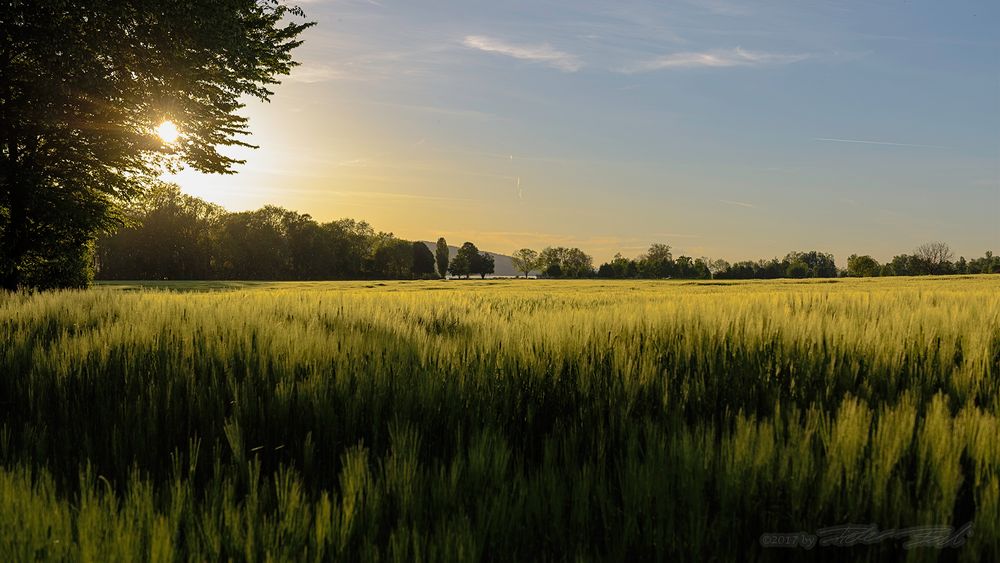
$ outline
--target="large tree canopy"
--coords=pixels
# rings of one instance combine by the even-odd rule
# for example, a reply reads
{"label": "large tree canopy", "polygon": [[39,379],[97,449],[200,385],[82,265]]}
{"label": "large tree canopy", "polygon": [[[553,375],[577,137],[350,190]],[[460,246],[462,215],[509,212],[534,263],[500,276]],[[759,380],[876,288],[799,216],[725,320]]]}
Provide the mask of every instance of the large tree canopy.
{"label": "large tree canopy", "polygon": [[[220,146],[247,145],[248,120],[238,113],[247,97],[268,101],[277,78],[292,69],[291,51],[300,44],[297,36],[311,24],[297,20],[302,11],[275,0],[12,0],[0,3],[0,225],[0,282],[4,288],[79,284],[87,247],[100,229],[115,225],[115,207],[137,195],[166,169],[184,164],[202,172],[231,173],[238,161],[219,153]],[[169,145],[156,135],[156,126],[167,120],[175,122],[182,135]]]}

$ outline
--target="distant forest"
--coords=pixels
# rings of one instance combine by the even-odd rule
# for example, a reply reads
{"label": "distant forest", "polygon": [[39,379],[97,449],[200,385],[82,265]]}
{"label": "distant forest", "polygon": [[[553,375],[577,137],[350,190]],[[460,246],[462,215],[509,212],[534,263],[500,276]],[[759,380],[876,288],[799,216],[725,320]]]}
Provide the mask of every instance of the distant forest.
{"label": "distant forest", "polygon": [[[439,239],[435,253],[424,242],[403,240],[390,233],[376,231],[366,222],[348,219],[319,223],[307,215],[270,205],[254,211],[234,212],[181,192],[175,184],[161,184],[123,211],[123,227],[98,239],[94,254],[94,268],[97,279],[112,280],[190,279],[293,280],[400,279],[438,278],[445,272],[457,277],[484,276],[494,273],[494,258],[465,241],[457,255],[449,259],[446,241]],[[927,243],[910,254],[903,254],[882,265],[869,256],[850,255],[845,268],[838,269],[831,254],[816,251],[790,252],[784,258],[734,262],[673,255],[668,244],[653,244],[647,252],[633,259],[619,255],[595,268],[591,257],[578,248],[548,247],[539,252],[528,249],[517,250],[510,259],[514,267],[526,275],[554,278],[667,279],[748,279],[862,277],[871,276],[1000,273],[1000,258],[988,251],[978,259],[955,258],[945,243]]]}

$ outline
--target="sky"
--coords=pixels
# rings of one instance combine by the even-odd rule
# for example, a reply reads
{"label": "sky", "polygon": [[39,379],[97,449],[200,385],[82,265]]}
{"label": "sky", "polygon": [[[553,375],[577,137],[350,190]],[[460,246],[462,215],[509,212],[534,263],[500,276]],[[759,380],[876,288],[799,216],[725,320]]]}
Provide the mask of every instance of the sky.
{"label": "sky", "polygon": [[188,170],[168,177],[189,193],[238,211],[273,204],[309,214],[321,222],[349,216],[410,240],[472,241],[482,249],[507,254],[521,247],[579,246],[600,262],[614,255],[637,256],[654,241],[672,245],[674,253],[732,260],[765,258],[814,249],[833,253],[841,267],[852,252],[884,260],[931,240],[947,241],[958,254],[980,257],[986,249],[1000,250],[1000,2],[920,0],[732,0],[516,2],[348,0],[299,0],[309,19],[316,22],[295,54],[301,65],[277,87],[271,103],[247,102],[255,150],[227,151],[248,161],[232,176],[206,176]]}

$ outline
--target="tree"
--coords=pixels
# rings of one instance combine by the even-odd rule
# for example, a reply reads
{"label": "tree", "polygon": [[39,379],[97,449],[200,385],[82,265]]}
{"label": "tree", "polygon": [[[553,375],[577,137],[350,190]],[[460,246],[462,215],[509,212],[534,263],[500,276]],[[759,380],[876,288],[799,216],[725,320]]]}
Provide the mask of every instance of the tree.
{"label": "tree", "polygon": [[665,278],[669,277],[673,274],[674,264],[670,246],[665,244],[655,243],[650,246],[648,251],[638,259],[640,276],[646,278]]}
{"label": "tree", "polygon": [[794,251],[790,253],[785,257],[784,262],[789,265],[799,262],[806,263],[808,270],[806,277],[835,278],[838,274],[834,258],[831,254],[819,252],[814,250],[806,252]]}
{"label": "tree", "polygon": [[553,266],[561,266],[564,255],[567,249],[560,247],[545,247],[540,253],[538,259],[537,267],[543,271],[548,277],[553,277],[548,274],[548,270]]}
{"label": "tree", "polygon": [[704,258],[710,272],[711,277],[714,278],[720,274],[730,269],[730,264],[726,260],[722,259],[711,260],[707,258]]}
{"label": "tree", "polygon": [[125,209],[123,215],[126,226],[115,233],[99,237],[97,245],[97,275],[103,279],[208,279],[213,276],[213,259],[218,256],[218,230],[226,211],[220,207],[183,193],[177,185],[164,183],[149,190]]}
{"label": "tree", "polygon": [[795,260],[789,264],[786,271],[786,275],[791,278],[805,278],[810,276],[811,272],[809,265],[805,262],[800,260]]}
{"label": "tree", "polygon": [[[549,277],[583,277],[592,276],[594,272],[592,258],[578,248],[547,247],[540,253],[537,266]],[[555,271],[552,266],[558,266],[559,276],[550,275],[550,270]]]}
{"label": "tree", "polygon": [[847,263],[847,276],[854,277],[872,277],[879,276],[881,270],[881,266],[875,259],[868,255],[859,256],[855,254],[849,257]]}
{"label": "tree", "polygon": [[397,238],[390,233],[379,233],[379,240],[376,244],[375,252],[372,256],[372,273],[376,278],[405,279],[413,276],[413,243]]}
{"label": "tree", "polygon": [[567,250],[563,258],[561,265],[564,276],[578,278],[593,276],[594,272],[593,261],[591,256],[586,254],[581,249],[573,247]]}
{"label": "tree", "polygon": [[437,240],[435,254],[436,263],[437,267],[437,271],[441,278],[446,278],[448,272],[448,268],[450,252],[448,245],[444,237],[442,237]]}
{"label": "tree", "polygon": [[539,256],[537,252],[531,249],[523,248],[514,252],[510,259],[518,272],[523,272],[526,279],[530,272],[538,267],[538,260]]}
{"label": "tree", "polygon": [[323,230],[310,215],[289,211],[282,218],[283,236],[287,238],[287,259],[288,279],[301,280],[318,280],[327,277],[321,257],[325,254],[326,248]]}
{"label": "tree", "polygon": [[927,273],[925,270],[925,265],[914,257],[906,254],[902,254],[893,257],[891,261],[887,264],[888,268],[885,268],[895,276],[904,276],[919,275]]}
{"label": "tree", "polygon": [[969,274],[969,265],[967,261],[964,256],[960,256],[959,260],[955,263],[954,268],[954,273],[959,274]]}
{"label": "tree", "polygon": [[679,256],[674,263],[674,275],[679,278],[686,279],[708,279],[712,276],[705,259],[700,258],[696,259],[686,256]]}
{"label": "tree", "polygon": [[379,243],[372,258],[374,269],[373,273],[377,278],[402,279],[413,277],[413,243],[398,239],[390,234]]}
{"label": "tree", "polygon": [[330,277],[338,279],[357,279],[363,277],[366,259],[372,254],[376,235],[373,228],[367,222],[348,219],[342,219],[321,225],[328,254],[316,258],[326,263],[325,269]]}
{"label": "tree", "polygon": [[926,264],[929,274],[949,274],[952,267],[951,261],[955,255],[947,244],[939,241],[925,243],[918,247],[914,252],[914,256]]}
{"label": "tree", "polygon": [[730,264],[726,264],[725,268],[716,271],[714,275],[715,279],[751,279],[757,277],[758,273],[758,264],[751,261],[740,261]]}
{"label": "tree", "polygon": [[708,264],[705,258],[699,258],[694,260],[693,269],[694,278],[699,279],[711,279],[712,274]]}
{"label": "tree", "polygon": [[[412,242],[398,240],[390,233],[376,233],[367,223],[346,219],[320,224],[307,215],[273,206],[245,212],[229,213],[220,207],[182,193],[176,185],[160,184],[129,203],[122,214],[127,227],[98,239],[96,247],[97,276],[101,279],[275,279],[297,280],[383,278],[408,278],[413,275],[414,253],[420,251]],[[32,272],[40,277],[31,287],[48,288],[48,276],[64,285],[72,272],[86,274],[88,270],[71,270],[80,265],[72,260],[90,260],[89,247],[75,254],[67,253]],[[424,244],[424,270],[433,269],[433,258]]]}
{"label": "tree", "polygon": [[221,269],[223,278],[230,279],[276,280],[291,279],[289,263],[288,241],[281,216],[288,211],[275,206],[266,206],[258,210],[227,214],[223,219],[221,227],[221,244],[220,252],[222,263]]}
{"label": "tree", "polygon": [[454,276],[459,277],[464,275],[467,279],[471,273],[479,273],[476,269],[479,259],[479,250],[472,242],[465,242],[460,248],[451,263],[449,270]]}
{"label": "tree", "polygon": [[619,279],[634,278],[637,274],[637,266],[635,261],[624,257],[620,253],[616,253],[610,262],[602,264],[597,273],[597,277]]}
{"label": "tree", "polygon": [[435,257],[426,244],[422,242],[413,242],[412,245],[413,256],[412,261],[412,271],[415,276],[425,276],[435,274]]}
{"label": "tree", "polygon": [[495,261],[493,256],[489,253],[483,252],[477,258],[473,272],[480,274],[482,279],[485,279],[486,275],[495,273]]}
{"label": "tree", "polygon": [[969,261],[968,267],[969,273],[975,274],[980,273],[1000,273],[1000,256],[994,256],[992,251],[987,250],[983,258],[977,258]]}
{"label": "tree", "polygon": [[[271,99],[270,85],[293,68],[292,50],[299,45],[298,35],[311,24],[292,21],[301,11],[274,0],[230,0],[226,2],[123,0],[115,2],[45,1],[0,3],[0,77],[0,217],[0,286],[11,291],[34,282],[38,271],[59,265],[81,267],[88,261],[79,259],[101,230],[112,230],[123,223],[116,208],[144,191],[164,171],[185,164],[201,172],[230,173],[237,160],[218,151],[219,146],[251,146],[240,136],[249,133],[248,119],[238,114],[246,98]],[[175,121],[181,135],[174,143],[157,137],[156,128],[165,120]],[[81,276],[63,271],[66,285]]]}

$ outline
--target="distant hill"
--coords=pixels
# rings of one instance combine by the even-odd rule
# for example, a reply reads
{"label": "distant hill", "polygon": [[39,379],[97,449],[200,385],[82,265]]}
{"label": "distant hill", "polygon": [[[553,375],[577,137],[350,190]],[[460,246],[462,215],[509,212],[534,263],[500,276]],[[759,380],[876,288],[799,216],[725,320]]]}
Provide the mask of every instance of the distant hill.
{"label": "distant hill", "polygon": [[[488,251],[481,251],[493,256],[495,269],[493,276],[500,277],[518,276],[524,274],[515,269],[510,256]],[[460,247],[449,245],[449,260],[454,259]],[[422,241],[433,253],[436,248],[436,242]]]}

